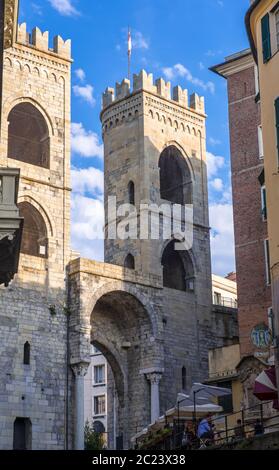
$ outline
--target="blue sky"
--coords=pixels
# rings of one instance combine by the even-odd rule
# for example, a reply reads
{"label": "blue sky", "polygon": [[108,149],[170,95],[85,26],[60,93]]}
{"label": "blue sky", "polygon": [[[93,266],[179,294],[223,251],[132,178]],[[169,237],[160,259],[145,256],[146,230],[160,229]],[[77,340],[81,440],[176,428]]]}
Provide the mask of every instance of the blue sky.
{"label": "blue sky", "polygon": [[246,0],[140,0],[20,0],[20,22],[27,22],[29,32],[35,26],[50,32],[50,37],[59,34],[65,39],[72,38],[73,73],[72,78],[72,121],[73,125],[72,148],[73,184],[72,207],[72,246],[83,255],[101,260],[103,255],[102,242],[93,239],[93,225],[102,222],[103,167],[101,133],[99,117],[102,91],[108,86],[112,86],[127,75],[127,25],[131,27],[133,40],[132,73],[144,68],[156,78],[162,76],[183,87],[205,96],[207,115],[207,140],[209,179],[209,193],[213,272],[223,275],[235,269],[234,257],[230,173],[226,81],[207,70],[210,66],[222,62],[225,56],[249,47],[244,26],[244,15],[250,3]]}

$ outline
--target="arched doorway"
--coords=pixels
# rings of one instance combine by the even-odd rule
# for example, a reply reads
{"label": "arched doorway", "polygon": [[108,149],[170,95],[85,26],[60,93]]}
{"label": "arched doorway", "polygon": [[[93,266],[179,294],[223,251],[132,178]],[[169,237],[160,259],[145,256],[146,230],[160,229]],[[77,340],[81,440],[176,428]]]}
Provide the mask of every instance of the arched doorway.
{"label": "arched doorway", "polygon": [[107,399],[111,403],[109,407],[114,416],[107,420],[111,423],[108,429],[110,447],[114,448],[129,447],[130,438],[151,422],[150,386],[144,371],[150,369],[154,362],[154,341],[152,329],[152,323],[145,307],[135,296],[127,292],[118,290],[106,293],[99,298],[94,307],[91,317],[91,343],[98,348],[106,358],[111,369],[113,383],[110,388]]}

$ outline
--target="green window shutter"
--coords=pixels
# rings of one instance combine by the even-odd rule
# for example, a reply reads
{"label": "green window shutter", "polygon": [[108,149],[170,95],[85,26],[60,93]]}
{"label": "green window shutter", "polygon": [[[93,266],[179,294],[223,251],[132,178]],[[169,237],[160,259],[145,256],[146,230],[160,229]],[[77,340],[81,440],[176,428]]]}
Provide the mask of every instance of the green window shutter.
{"label": "green window shutter", "polygon": [[278,165],[279,163],[279,96],[275,101],[275,107],[276,125],[277,142],[278,160]]}
{"label": "green window shutter", "polygon": [[268,62],[271,57],[271,46],[270,33],[270,29],[269,14],[267,14],[262,18],[261,22],[262,34],[262,41],[263,57],[263,61],[264,63]]}

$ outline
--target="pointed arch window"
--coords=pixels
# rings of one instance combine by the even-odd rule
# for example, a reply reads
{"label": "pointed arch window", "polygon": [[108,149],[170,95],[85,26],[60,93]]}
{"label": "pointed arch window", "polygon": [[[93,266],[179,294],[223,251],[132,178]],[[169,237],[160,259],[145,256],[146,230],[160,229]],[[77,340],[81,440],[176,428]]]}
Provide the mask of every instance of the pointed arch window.
{"label": "pointed arch window", "polygon": [[44,219],[38,210],[31,204],[27,202],[23,202],[18,204],[20,216],[24,218],[24,224],[21,245],[21,252],[28,255],[44,258],[48,258],[47,235],[47,231]]}
{"label": "pointed arch window", "polygon": [[184,251],[176,250],[176,243],[180,242],[176,240],[172,240],[166,247],[163,253],[162,259],[163,273],[163,283],[164,287],[165,287],[182,291],[194,292],[194,267],[190,256],[188,252]]}
{"label": "pointed arch window", "polygon": [[135,259],[133,255],[132,254],[128,254],[125,259],[124,263],[124,267],[129,269],[133,269],[134,271],[135,267]]}
{"label": "pointed arch window", "polygon": [[160,178],[160,194],[161,198],[170,202],[183,205],[192,203],[192,181],[190,169],[184,157],[178,148],[172,145],[163,150],[160,156],[159,162]]}
{"label": "pointed arch window", "polygon": [[30,103],[24,102],[16,105],[10,112],[8,118],[8,157],[20,161],[45,168],[49,168],[50,162],[50,140],[48,127],[45,119],[41,112],[33,105]]}

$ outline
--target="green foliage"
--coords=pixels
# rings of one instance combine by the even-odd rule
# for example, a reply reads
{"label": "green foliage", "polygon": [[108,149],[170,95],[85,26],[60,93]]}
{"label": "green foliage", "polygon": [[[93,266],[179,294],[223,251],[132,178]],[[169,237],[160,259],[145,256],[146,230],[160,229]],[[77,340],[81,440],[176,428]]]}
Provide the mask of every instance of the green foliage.
{"label": "green foliage", "polygon": [[87,419],[85,426],[84,432],[85,450],[102,450],[104,446],[104,442],[103,435],[94,431],[93,421],[91,425]]}
{"label": "green foliage", "polygon": [[140,449],[143,449],[152,447],[162,442],[163,441],[172,434],[172,430],[168,428],[164,428],[159,430],[155,433],[151,433],[147,435],[139,446]]}
{"label": "green foliage", "polygon": [[56,314],[56,306],[54,305],[50,305],[49,308],[50,314],[53,316],[57,315]]}

